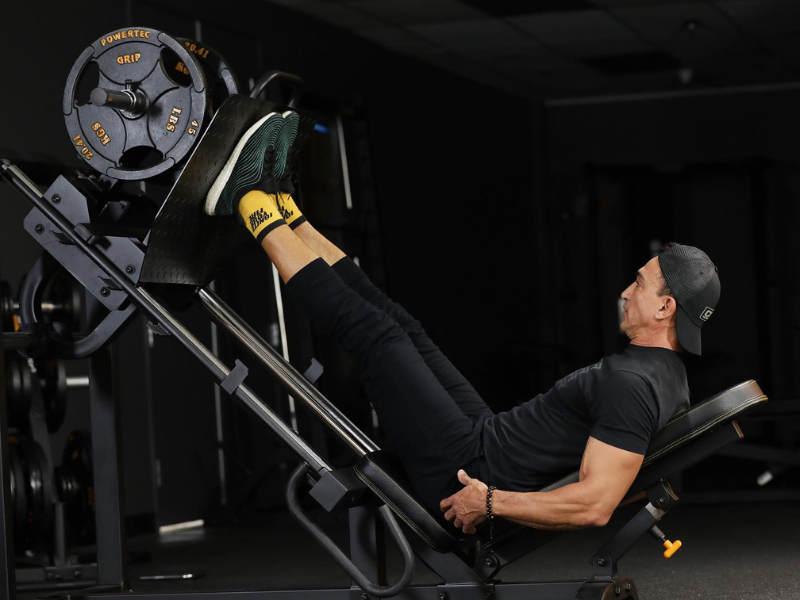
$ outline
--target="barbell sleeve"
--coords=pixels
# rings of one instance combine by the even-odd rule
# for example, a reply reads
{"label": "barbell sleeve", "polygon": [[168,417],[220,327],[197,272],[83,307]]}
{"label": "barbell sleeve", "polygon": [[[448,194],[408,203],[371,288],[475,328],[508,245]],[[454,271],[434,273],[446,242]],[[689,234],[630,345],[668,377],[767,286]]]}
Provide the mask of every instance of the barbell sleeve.
{"label": "barbell sleeve", "polygon": [[145,105],[144,99],[132,91],[128,90],[117,91],[99,87],[91,92],[90,99],[92,104],[96,106],[105,106],[119,110],[135,113],[143,112]]}
{"label": "barbell sleeve", "polygon": [[70,376],[66,378],[66,382],[67,388],[87,388],[89,385],[89,376]]}

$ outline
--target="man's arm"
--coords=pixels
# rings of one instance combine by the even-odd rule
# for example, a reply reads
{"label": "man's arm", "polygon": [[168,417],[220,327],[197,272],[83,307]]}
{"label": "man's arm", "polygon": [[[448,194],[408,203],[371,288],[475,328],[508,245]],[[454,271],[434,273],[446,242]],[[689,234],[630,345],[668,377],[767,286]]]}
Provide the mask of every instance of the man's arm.
{"label": "man's arm", "polygon": [[[534,528],[556,530],[605,525],[634,480],[643,461],[643,455],[618,448],[589,437],[582,459],[579,482],[567,485],[549,492],[512,492],[497,490],[493,492],[492,507],[494,515]],[[462,471],[458,475],[465,488],[441,502],[441,508],[445,513],[445,517],[466,533],[474,533],[475,527],[485,520],[487,486],[483,482],[470,478]]]}

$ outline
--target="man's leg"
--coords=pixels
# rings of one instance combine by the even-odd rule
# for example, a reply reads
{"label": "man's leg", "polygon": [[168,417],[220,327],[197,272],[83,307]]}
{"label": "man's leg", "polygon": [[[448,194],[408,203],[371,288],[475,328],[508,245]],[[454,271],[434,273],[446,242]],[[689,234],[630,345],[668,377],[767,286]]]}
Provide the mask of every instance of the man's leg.
{"label": "man's leg", "polygon": [[262,246],[273,261],[292,295],[310,317],[324,327],[355,359],[362,381],[393,447],[400,455],[416,490],[430,508],[435,510],[440,500],[459,488],[455,475],[458,469],[473,467],[480,456],[480,438],[474,422],[465,416],[428,367],[410,339],[393,319],[349,288],[333,270],[285,226],[279,226],[262,240]]}
{"label": "man's leg", "polygon": [[296,235],[331,266],[346,283],[368,301],[384,311],[397,322],[410,338],[418,351],[439,382],[458,405],[462,412],[475,422],[480,422],[494,414],[467,379],[463,376],[427,335],[420,323],[415,319],[400,305],[388,298],[380,289],[376,287],[362,270],[334,244],[315,229],[307,220],[294,228]]}
{"label": "man's leg", "polygon": [[311,318],[318,322],[350,352],[357,363],[362,381],[388,436],[404,463],[415,489],[429,508],[437,512],[439,501],[461,488],[455,475],[460,467],[477,473],[482,465],[480,431],[475,422],[465,415],[432,373],[408,336],[388,314],[367,301],[347,285],[319,255],[293,233],[288,225],[299,226],[304,218],[275,196],[257,190],[251,174],[262,169],[259,161],[271,162],[270,153],[276,142],[265,134],[271,120],[249,129],[240,143],[242,151],[230,159],[215,183],[206,206],[206,213],[220,216],[240,214],[244,224],[268,254],[290,292]]}
{"label": "man's leg", "polygon": [[321,324],[355,359],[368,396],[376,410],[394,450],[400,455],[417,492],[429,508],[437,510],[439,501],[459,489],[456,473],[459,468],[477,471],[480,454],[480,432],[475,423],[465,415],[432,373],[410,339],[394,320],[346,285],[334,270],[284,224],[277,224],[262,238],[261,244],[278,270],[290,293],[313,320]]}

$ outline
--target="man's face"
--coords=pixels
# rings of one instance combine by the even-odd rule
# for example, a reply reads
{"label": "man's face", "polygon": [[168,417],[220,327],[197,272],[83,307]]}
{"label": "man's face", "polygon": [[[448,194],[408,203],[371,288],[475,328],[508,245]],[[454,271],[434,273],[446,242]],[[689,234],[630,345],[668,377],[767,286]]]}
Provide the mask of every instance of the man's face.
{"label": "man's face", "polygon": [[620,329],[632,340],[641,332],[649,329],[657,323],[656,315],[663,304],[664,297],[658,295],[663,285],[663,278],[657,257],[654,257],[639,270],[634,282],[622,292],[621,297],[625,300]]}

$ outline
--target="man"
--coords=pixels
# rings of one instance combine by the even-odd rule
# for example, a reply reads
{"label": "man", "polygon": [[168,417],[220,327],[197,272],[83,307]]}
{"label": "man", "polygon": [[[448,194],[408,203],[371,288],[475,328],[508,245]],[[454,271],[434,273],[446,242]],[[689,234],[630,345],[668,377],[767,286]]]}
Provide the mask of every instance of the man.
{"label": "man", "polygon": [[[313,228],[295,204],[285,162],[297,128],[282,126],[290,114],[266,116],[244,134],[207,198],[205,210],[209,215],[239,215],[277,268],[290,293],[311,318],[320,323],[355,359],[364,385],[392,445],[401,458],[418,495],[431,510],[438,510],[467,534],[488,518],[500,517],[533,527],[552,530],[604,525],[629,488],[641,466],[651,436],[688,405],[689,396],[685,370],[679,352],[701,353],[700,328],[713,312],[721,291],[715,265],[697,248],[676,245],[644,265],[622,295],[625,302],[621,327],[632,343],[620,354],[609,356],[560,380],[551,390],[507,412],[495,415],[407,312],[385,296],[345,254]],[[580,467],[580,481],[549,492],[532,492],[545,486]],[[261,181],[266,157],[267,181]]]}

